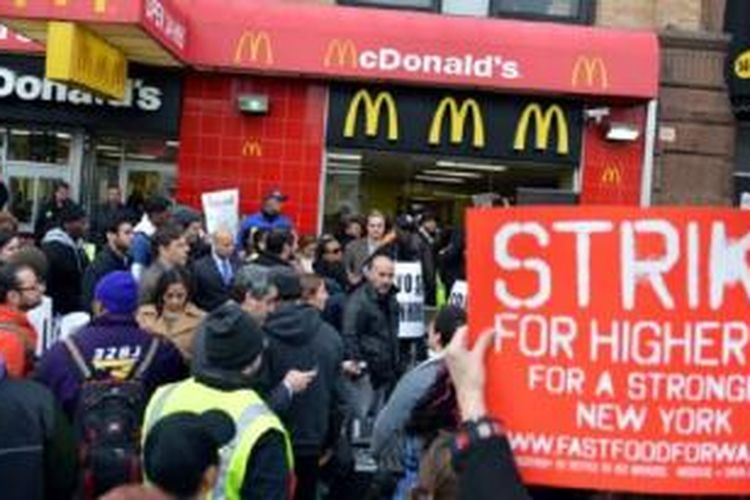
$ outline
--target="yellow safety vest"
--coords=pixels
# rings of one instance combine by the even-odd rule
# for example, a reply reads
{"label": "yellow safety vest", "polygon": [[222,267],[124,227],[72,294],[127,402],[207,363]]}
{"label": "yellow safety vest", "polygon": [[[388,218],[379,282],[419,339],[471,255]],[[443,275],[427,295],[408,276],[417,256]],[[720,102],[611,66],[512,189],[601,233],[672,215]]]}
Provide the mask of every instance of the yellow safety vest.
{"label": "yellow safety vest", "polygon": [[248,460],[255,444],[260,437],[270,430],[276,430],[284,436],[288,468],[293,471],[293,455],[289,436],[282,423],[254,391],[247,389],[224,391],[212,388],[198,382],[193,378],[184,381],[163,386],[158,389],[150,400],[145,413],[143,429],[143,437],[144,441],[154,424],[160,419],[170,414],[184,411],[198,413],[216,409],[226,412],[234,421],[236,428],[236,434],[233,440],[220,450],[220,461],[218,479],[213,491],[207,498],[214,499],[239,500]]}

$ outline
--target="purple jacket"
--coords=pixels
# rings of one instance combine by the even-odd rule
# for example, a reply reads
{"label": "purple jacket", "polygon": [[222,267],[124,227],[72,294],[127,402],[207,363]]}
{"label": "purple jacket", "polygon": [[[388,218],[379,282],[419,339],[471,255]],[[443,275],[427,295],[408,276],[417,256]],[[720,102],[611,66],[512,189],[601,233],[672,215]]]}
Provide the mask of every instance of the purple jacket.
{"label": "purple jacket", "polygon": [[[90,324],[72,337],[87,364],[97,379],[128,377],[138,367],[145,356],[154,336],[140,329],[132,316],[121,316],[108,314],[94,319]],[[63,342],[59,341],[51,349],[47,351],[37,365],[36,379],[47,386],[53,393],[71,418],[74,416],[83,379],[79,369]],[[152,363],[144,374],[143,381],[148,397],[161,385],[183,379],[188,376],[188,371],[178,350],[170,343],[160,340],[160,344]]]}

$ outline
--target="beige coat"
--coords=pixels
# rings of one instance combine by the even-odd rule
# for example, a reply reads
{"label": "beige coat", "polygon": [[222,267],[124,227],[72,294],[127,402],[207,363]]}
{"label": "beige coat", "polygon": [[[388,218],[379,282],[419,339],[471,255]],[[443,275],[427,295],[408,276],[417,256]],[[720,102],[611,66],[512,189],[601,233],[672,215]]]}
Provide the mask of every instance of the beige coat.
{"label": "beige coat", "polygon": [[183,314],[171,321],[166,320],[163,316],[159,316],[157,309],[154,304],[148,304],[140,307],[137,313],[136,320],[141,328],[155,335],[162,336],[174,344],[179,350],[186,360],[190,360],[192,356],[192,346],[194,336],[198,328],[206,313],[192,304],[188,304]]}

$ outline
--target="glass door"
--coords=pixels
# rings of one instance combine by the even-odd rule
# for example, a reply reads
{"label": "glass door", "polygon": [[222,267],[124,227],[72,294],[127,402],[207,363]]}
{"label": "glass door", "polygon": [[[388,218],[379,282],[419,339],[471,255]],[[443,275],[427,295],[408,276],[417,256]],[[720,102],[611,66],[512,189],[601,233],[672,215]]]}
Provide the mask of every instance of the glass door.
{"label": "glass door", "polygon": [[73,166],[80,166],[81,161],[83,140],[82,134],[43,130],[34,130],[18,127],[10,127],[0,130],[2,141],[2,155],[3,177],[9,190],[10,198],[8,209],[19,221],[19,229],[23,232],[33,232],[33,226],[43,203],[52,196],[53,184],[57,181],[65,181],[71,185],[71,197],[77,200],[80,169]]}
{"label": "glass door", "polygon": [[144,162],[126,161],[121,171],[120,184],[122,190],[125,194],[129,206],[139,206],[152,195],[171,196],[176,185],[176,166],[172,163]]}

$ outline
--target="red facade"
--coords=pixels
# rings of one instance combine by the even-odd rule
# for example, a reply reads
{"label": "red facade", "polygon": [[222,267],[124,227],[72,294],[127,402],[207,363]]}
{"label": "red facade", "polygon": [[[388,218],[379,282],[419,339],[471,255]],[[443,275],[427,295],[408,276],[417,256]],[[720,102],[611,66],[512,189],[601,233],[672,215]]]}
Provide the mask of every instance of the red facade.
{"label": "red facade", "polygon": [[[321,162],[323,152],[326,91],[324,86],[303,80],[194,73],[186,78],[180,138],[178,186],[179,197],[182,202],[199,207],[201,192],[239,187],[241,195],[241,213],[257,211],[264,192],[277,187],[290,197],[285,210],[302,233],[316,230],[319,203]],[[244,94],[266,94],[269,98],[270,108],[268,115],[250,115],[239,112],[237,98]]]}

